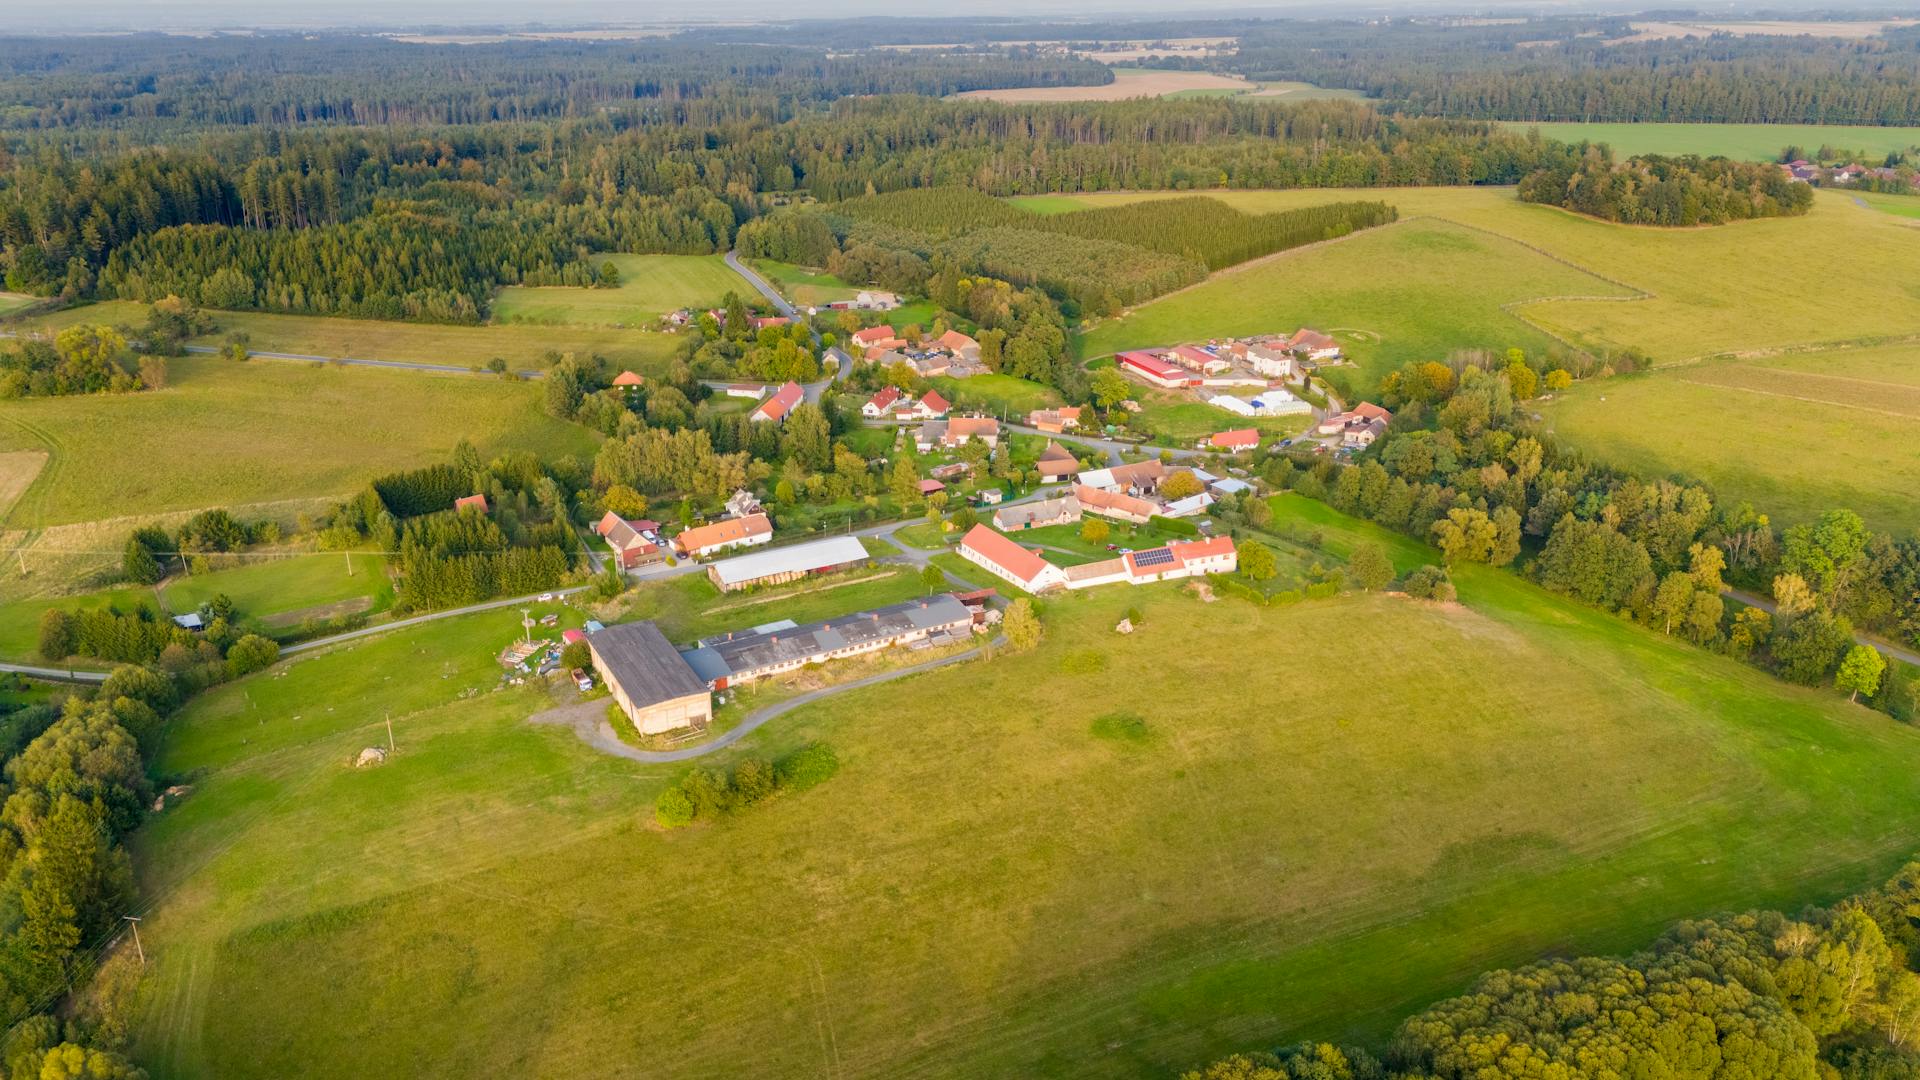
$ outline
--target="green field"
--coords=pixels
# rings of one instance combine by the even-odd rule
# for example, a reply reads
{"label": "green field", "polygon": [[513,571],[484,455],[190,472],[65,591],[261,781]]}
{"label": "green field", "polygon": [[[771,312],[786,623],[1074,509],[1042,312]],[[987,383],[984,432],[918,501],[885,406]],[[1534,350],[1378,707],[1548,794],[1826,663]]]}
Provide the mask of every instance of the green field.
{"label": "green field", "polygon": [[[1459,575],[1463,607],[1373,596],[1271,608],[1197,601],[1176,586],[1093,591],[1046,602],[1044,646],[847,693],[785,715],[713,761],[827,740],[844,763],[831,782],[711,826],[663,834],[649,825],[652,795],[683,771],[596,755],[567,732],[523,723],[551,700],[533,687],[499,691],[491,654],[518,631],[512,610],[444,621],[295,662],[203,695],[171,723],[156,773],[195,777],[195,791],[136,835],[150,961],[133,1046],[155,1077],[706,1075],[1164,1076],[1218,1054],[1314,1036],[1379,1040],[1401,1016],[1493,967],[1551,954],[1623,951],[1687,915],[1828,900],[1880,878],[1907,857],[1920,817],[1920,734],[1827,693],[1790,689],[1749,668],[1545,594],[1503,573],[1473,567]],[[1328,550],[1383,537],[1404,569],[1433,553],[1294,497],[1276,499],[1276,528],[1315,529]],[[401,753],[376,770],[347,767],[360,747],[381,743],[390,712]],[[1285,642],[1284,656],[1225,651],[1227,642]],[[1135,604],[1145,622],[1124,639],[1110,627]]]}
{"label": "green field", "polygon": [[1898,195],[1862,192],[1852,195],[1872,208],[1898,216],[1908,218],[1920,218],[1920,192],[1913,195]]}
{"label": "green field", "polygon": [[1287,435],[1301,433],[1312,421],[1308,415],[1272,417],[1242,417],[1186,395],[1139,386],[1134,396],[1143,408],[1134,418],[1134,428],[1182,445],[1188,444],[1217,432],[1252,427],[1268,434]]}
{"label": "green field", "polygon": [[71,596],[0,603],[0,660],[32,663],[41,661],[38,651],[38,625],[42,613],[51,607],[70,612],[109,607],[128,612],[141,603],[158,608],[152,590],[136,587],[118,587],[108,590]]}
{"label": "green field", "polygon": [[704,573],[687,575],[641,588],[608,615],[619,620],[648,619],[655,621],[670,639],[682,645],[710,635],[787,618],[803,623],[835,617],[924,596],[927,589],[910,567],[885,566],[852,570],[842,574],[768,588],[722,594]]}
{"label": "green field", "polygon": [[855,297],[860,289],[820,269],[801,267],[793,264],[762,259],[751,262],[751,267],[772,283],[793,303],[800,306],[818,306]]}
{"label": "green field", "polygon": [[1371,388],[1385,372],[1406,361],[1440,358],[1462,345],[1543,350],[1551,343],[1546,334],[1509,314],[1502,305],[1542,295],[1626,296],[1628,291],[1506,239],[1446,221],[1420,219],[1369,231],[1339,243],[1253,264],[1143,306],[1094,328],[1081,342],[1082,354],[1091,357],[1128,349],[1234,335],[1289,332],[1303,325],[1335,333],[1360,371],[1331,369],[1328,377],[1357,382],[1359,393]]}
{"label": "green field", "polygon": [[523,447],[546,455],[591,453],[597,436],[545,414],[538,385],[459,376],[263,361],[245,363],[190,357],[170,361],[170,385],[162,391],[100,396],[19,399],[0,403],[0,450],[46,449],[53,458],[1,524],[15,529],[127,517],[128,527],[154,512],[345,494],[381,473],[443,461],[461,438],[471,439],[485,456]]}
{"label": "green field", "polygon": [[656,327],[661,314],[683,308],[699,310],[719,306],[730,291],[748,296],[752,288],[726,265],[722,256],[612,254],[592,257],[594,264],[613,262],[620,275],[617,288],[513,287],[501,289],[493,300],[492,315],[496,323],[633,327]]}
{"label": "green field", "polygon": [[1044,215],[1067,213],[1086,208],[1087,204],[1077,197],[1069,195],[1036,195],[1012,197],[1006,200],[1016,206],[1033,213]]}
{"label": "green field", "polygon": [[1877,528],[1908,534],[1920,529],[1920,343],[1901,346],[1793,354],[1770,358],[1707,362],[1580,386],[1541,408],[1550,425],[1560,434],[1609,461],[1655,475],[1673,471],[1709,482],[1723,502],[1744,500],[1788,523],[1809,520],[1836,506],[1851,507]]}
{"label": "green field", "polygon": [[1033,410],[1061,404],[1063,400],[1058,391],[1051,387],[1015,377],[996,373],[972,376],[962,379],[939,377],[930,380],[933,386],[957,408],[982,410],[1024,422],[1025,414]]}
{"label": "green field", "polygon": [[0,291],[0,318],[26,308],[39,301],[40,298],[22,294]]}
{"label": "green field", "polygon": [[1608,143],[1618,155],[1655,154],[1695,154],[1761,161],[1777,161],[1784,148],[1795,145],[1810,156],[1823,145],[1865,154],[1864,164],[1879,165],[1886,154],[1920,147],[1920,128],[1868,126],[1769,124],[1606,123],[1559,122],[1555,123],[1509,122],[1503,126],[1522,132],[1536,128],[1544,137],[1564,142],[1592,141]]}
{"label": "green field", "polygon": [[[542,368],[547,351],[600,355],[615,365],[647,372],[663,370],[680,337],[673,333],[581,326],[557,327],[519,324],[463,326],[264,313],[212,311],[218,328],[194,343],[219,346],[230,333],[245,333],[254,351],[483,367],[494,357],[504,358],[515,371]],[[146,322],[148,306],[125,301],[110,301],[65,309],[25,323],[28,329],[54,330],[78,323],[118,324],[137,329]]]}
{"label": "green field", "polygon": [[172,578],[160,591],[168,608],[175,612],[193,611],[217,595],[225,594],[250,625],[282,626],[297,622],[304,613],[325,614],[315,609],[382,611],[393,599],[393,589],[386,572],[386,559],[376,555],[353,555],[350,565],[346,554],[307,554],[259,561],[197,575]]}

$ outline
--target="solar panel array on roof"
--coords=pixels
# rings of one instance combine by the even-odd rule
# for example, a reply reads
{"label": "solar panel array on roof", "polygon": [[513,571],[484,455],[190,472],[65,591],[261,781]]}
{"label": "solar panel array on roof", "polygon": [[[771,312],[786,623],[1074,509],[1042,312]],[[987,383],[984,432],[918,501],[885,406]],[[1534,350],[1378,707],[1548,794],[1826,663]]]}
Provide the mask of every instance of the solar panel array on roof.
{"label": "solar panel array on roof", "polygon": [[1134,553],[1133,561],[1136,566],[1145,567],[1169,565],[1175,562],[1175,558],[1170,549],[1162,547]]}

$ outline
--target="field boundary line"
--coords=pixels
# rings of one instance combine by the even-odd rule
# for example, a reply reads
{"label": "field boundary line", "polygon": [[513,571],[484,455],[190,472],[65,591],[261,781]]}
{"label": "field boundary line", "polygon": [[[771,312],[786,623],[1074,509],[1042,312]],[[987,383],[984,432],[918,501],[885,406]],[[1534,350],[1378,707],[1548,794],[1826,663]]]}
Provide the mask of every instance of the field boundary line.
{"label": "field boundary line", "polygon": [[1775,391],[1683,378],[1681,379],[1696,385],[1741,392],[1813,404],[1818,404],[1870,413],[1913,422],[1920,422],[1920,416],[1862,405],[1838,402]]}
{"label": "field boundary line", "polygon": [[1874,336],[1826,342],[1810,342],[1743,350],[1727,350],[1703,354],[1659,365],[1662,369],[1699,365],[1717,361],[1736,361],[1765,359],[1781,356],[1808,354],[1911,344],[1920,344],[1920,332],[1911,334]]}

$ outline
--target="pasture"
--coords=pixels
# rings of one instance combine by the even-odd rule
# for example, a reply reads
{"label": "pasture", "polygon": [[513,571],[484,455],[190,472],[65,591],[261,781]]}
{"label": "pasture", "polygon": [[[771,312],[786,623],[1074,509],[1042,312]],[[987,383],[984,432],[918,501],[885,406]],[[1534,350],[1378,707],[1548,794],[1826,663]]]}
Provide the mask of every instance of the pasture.
{"label": "pasture", "polygon": [[751,261],[751,267],[770,282],[796,306],[820,306],[830,303],[854,298],[860,289],[821,269],[803,267],[793,264],[764,259]]}
{"label": "pasture", "polygon": [[[497,690],[491,654],[519,631],[513,610],[446,620],[297,660],[201,696],[171,723],[155,772],[195,778],[195,791],[135,836],[150,962],[132,1038],[154,1077],[726,1074],[1163,1076],[1221,1053],[1316,1037],[1379,1040],[1401,1016],[1492,967],[1554,953],[1618,951],[1642,944],[1674,919],[1729,909],[1828,900],[1881,877],[1905,858],[1920,820],[1920,732],[1596,612],[1568,605],[1498,571],[1460,573],[1463,606],[1435,606],[1375,595],[1273,608],[1202,603],[1176,586],[1092,591],[1045,602],[1043,646],[846,693],[781,717],[708,765],[825,740],[843,763],[828,783],[711,825],[662,834],[651,823],[651,798],[686,767],[641,765],[595,754],[568,733],[523,722],[550,699],[536,688]],[[1315,532],[1327,551],[1382,537],[1404,570],[1434,553],[1295,497],[1281,497],[1274,528]],[[360,747],[382,743],[389,712],[401,752],[376,770],[347,767]],[[1231,640],[1286,643],[1286,663],[1229,661]],[[1129,638],[1110,629],[1130,605],[1146,614]]]}
{"label": "pasture", "polygon": [[242,363],[188,356],[170,361],[170,383],[164,390],[118,395],[17,399],[0,403],[0,450],[46,450],[52,458],[0,525],[25,529],[119,517],[134,523],[158,512],[222,506],[243,514],[250,503],[347,494],[381,473],[443,461],[460,438],[469,438],[487,457],[514,448],[547,454],[591,454],[598,436],[545,414],[538,385],[459,376],[270,361]]}
{"label": "pasture", "polygon": [[1853,194],[1856,198],[1870,207],[1897,216],[1912,219],[1920,219],[1920,192],[1913,195],[1897,195],[1867,192]]}
{"label": "pasture", "polygon": [[1807,521],[1836,506],[1854,509],[1876,528],[1910,534],[1920,526],[1920,376],[1920,343],[1702,363],[1583,385],[1540,407],[1554,431],[1607,461],[1656,475],[1676,473],[1706,481],[1723,500],[1747,501],[1785,523]]}
{"label": "pasture", "polygon": [[1029,411],[1062,404],[1063,400],[1059,392],[1052,387],[1008,375],[991,373],[959,379],[941,376],[928,381],[952,404],[963,409],[976,409],[1022,422]]}
{"label": "pasture", "polygon": [[1576,122],[1506,122],[1502,125],[1518,132],[1536,129],[1546,138],[1569,143],[1585,141],[1608,143],[1619,156],[1646,154],[1722,156],[1753,161],[1777,161],[1783,149],[1795,145],[1808,155],[1826,146],[1867,155],[1866,165],[1879,165],[1886,154],[1920,146],[1920,128],[1856,125]]}
{"label": "pasture", "polygon": [[608,254],[592,256],[593,263],[611,262],[619,272],[619,284],[612,288],[543,287],[516,286],[500,289],[492,303],[492,318],[498,324],[578,325],[602,327],[657,327],[661,314],[682,308],[701,310],[720,306],[729,292],[750,295],[750,286],[726,265],[722,256]]}
{"label": "pasture", "polygon": [[273,558],[228,557],[236,564],[207,573],[175,577],[164,583],[159,592],[167,608],[174,613],[194,610],[221,594],[229,598],[246,626],[257,629],[275,629],[297,624],[305,614],[382,611],[393,600],[393,587],[388,578],[385,557],[370,554],[316,553]]}

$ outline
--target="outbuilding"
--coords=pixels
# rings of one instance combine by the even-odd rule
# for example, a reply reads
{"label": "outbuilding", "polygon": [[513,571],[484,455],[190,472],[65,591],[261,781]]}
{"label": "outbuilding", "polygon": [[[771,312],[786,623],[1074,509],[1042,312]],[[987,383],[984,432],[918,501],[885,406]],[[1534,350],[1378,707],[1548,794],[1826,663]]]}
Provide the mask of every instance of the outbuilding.
{"label": "outbuilding", "polygon": [[708,686],[650,620],[610,626],[587,638],[595,670],[608,687],[615,701],[643,736],[690,727],[705,728],[712,720],[712,700]]}

